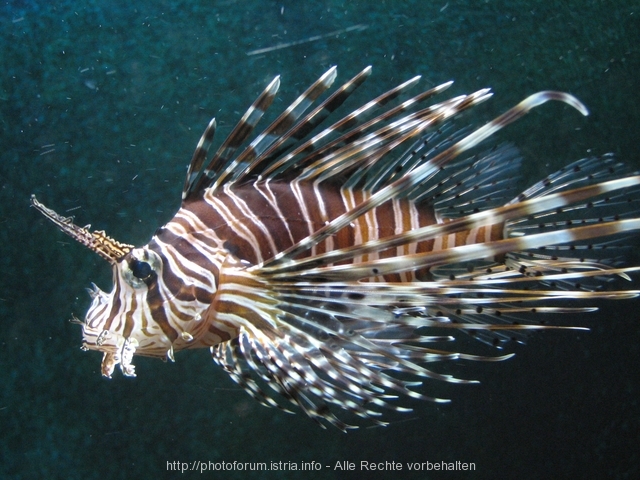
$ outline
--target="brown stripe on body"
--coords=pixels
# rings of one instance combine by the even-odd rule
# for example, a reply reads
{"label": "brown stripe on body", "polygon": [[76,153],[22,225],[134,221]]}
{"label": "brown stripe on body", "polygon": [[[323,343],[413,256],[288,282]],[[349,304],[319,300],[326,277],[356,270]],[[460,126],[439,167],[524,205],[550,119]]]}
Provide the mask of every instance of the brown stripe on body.
{"label": "brown stripe on body", "polygon": [[[328,222],[368,199],[371,195],[361,191],[342,191],[331,183],[321,184],[315,191],[312,183],[298,183],[270,182],[256,186],[249,184],[234,188],[232,193],[219,191],[212,202],[193,202],[185,207],[197,214],[200,220],[211,228],[227,250],[239,258],[254,265],[290,247],[322,227]],[[435,223],[435,216],[431,207],[418,208],[409,201],[392,200],[366,213],[331,237],[323,240],[311,251],[305,252],[300,258],[385,237]],[[434,241],[430,240],[407,246],[393,247],[374,254],[369,254],[362,260],[393,257],[405,253],[431,251]],[[406,281],[411,279],[396,274],[383,277],[387,281]],[[222,203],[225,212],[219,212],[215,206]],[[243,203],[242,209],[235,203],[239,200]],[[248,242],[247,235],[254,240]],[[252,213],[248,217],[246,211]]]}
{"label": "brown stripe on body", "polygon": [[150,281],[147,294],[147,303],[149,307],[151,315],[154,321],[161,329],[165,335],[170,340],[170,344],[174,342],[178,336],[178,334],[175,329],[171,326],[164,310],[164,304],[165,300],[162,296],[158,288],[158,283],[156,278],[155,281]]}
{"label": "brown stripe on body", "polygon": [[[414,206],[416,209],[418,225],[412,228],[426,227],[437,223],[435,213],[431,207],[425,205],[418,207]],[[412,244],[412,253],[424,253],[433,251],[436,242],[434,238],[429,240],[421,241],[416,244]],[[409,272],[414,279],[421,280],[425,280],[429,279],[429,274],[428,269],[421,269],[414,272]],[[414,222],[411,222],[412,227]]]}
{"label": "brown stripe on body", "polygon": [[[377,227],[376,231],[370,231],[370,239],[378,239],[394,235],[398,230],[398,226],[395,222],[400,221],[400,227],[404,229],[404,218],[410,215],[411,205],[407,202],[401,202],[394,200],[385,203],[369,212],[366,215],[374,216]],[[376,258],[390,258],[398,255],[398,248],[392,247],[380,251],[375,255],[370,256],[372,260]],[[383,277],[385,281],[394,282],[406,281],[405,275],[399,274],[392,274]],[[396,212],[399,210],[401,219],[396,219]]]}
{"label": "brown stripe on body", "polygon": [[[330,220],[345,211],[339,192],[336,188],[321,188],[322,200],[316,197],[312,185],[306,184],[295,185],[279,182],[270,182],[268,186],[262,185],[258,188],[252,185],[246,185],[234,188],[232,195],[227,192],[221,192],[216,195],[216,203],[223,204],[225,210],[224,215],[210,205],[208,211],[198,216],[214,229],[215,233],[223,242],[224,247],[237,257],[252,264],[268,259],[306,237],[324,225],[326,220],[323,216],[319,201],[323,202],[326,215]],[[352,244],[352,236],[341,232],[332,243],[342,245]],[[315,251],[323,252],[327,246],[322,241]],[[242,209],[236,204],[239,199],[243,204]],[[269,189],[268,195],[259,190]],[[231,221],[227,222],[221,221],[225,217]],[[297,186],[299,197],[294,190]],[[248,217],[247,210],[252,214]],[[254,240],[248,241],[247,236]]]}
{"label": "brown stripe on body", "polygon": [[[244,210],[252,212],[250,216],[259,219],[260,227],[251,224],[253,220],[245,215],[240,218],[231,218],[232,224],[216,229],[216,233],[226,242],[224,247],[253,264],[267,259],[325,226],[327,221],[336,218],[348,210],[368,201],[370,195],[362,192],[340,191],[339,187],[327,182],[316,187],[311,183],[288,183],[272,181],[257,186],[248,184],[234,189],[234,193],[245,205]],[[431,207],[424,205],[417,206],[409,201],[390,200],[363,215],[331,236],[320,241],[314,248],[302,253],[298,258],[351,246],[357,243],[384,238],[436,223],[436,217]],[[469,243],[478,243],[502,238],[502,224],[491,226],[491,236],[487,235],[485,226],[474,230],[453,233],[434,239],[402,245],[367,255],[370,259],[395,257],[413,253],[423,253],[435,250],[442,250]],[[253,245],[249,245],[233,228],[237,222],[254,237]],[[383,279],[387,281],[412,281],[417,276],[409,272]],[[220,191],[217,195],[218,201],[232,201],[232,196]],[[227,218],[234,207],[225,205]],[[357,263],[367,259],[356,259]],[[339,263],[350,263],[350,259]]]}
{"label": "brown stripe on body", "polygon": [[[334,248],[342,248],[356,244],[356,233],[355,222],[340,230],[333,236]],[[345,204],[348,208],[349,204],[341,198],[339,200],[339,206],[336,212],[338,214],[333,217],[338,216],[345,211]],[[350,192],[344,192],[342,195],[350,196]],[[351,263],[349,260],[344,262],[339,262],[339,264]]]}
{"label": "brown stripe on body", "polygon": [[[445,235],[430,241],[419,243],[419,252],[442,251],[450,249],[459,246],[483,243],[500,240],[504,238],[503,230],[505,226],[501,223],[486,225]],[[421,269],[416,272],[415,277],[421,280],[432,280],[429,273],[429,269]],[[457,258],[452,258],[451,261],[455,262]]]}
{"label": "brown stripe on body", "polygon": [[[257,185],[250,184],[234,187],[232,191],[217,191],[214,198],[185,205],[206,225],[212,230],[225,249],[237,257],[252,264],[258,264],[289,248],[326,225],[326,223],[367,200],[371,195],[365,192],[341,190],[330,182],[320,184],[314,189],[312,182],[286,183],[279,180]],[[432,208],[427,205],[417,205],[405,200],[390,200],[367,212],[332,236],[322,240],[312,249],[301,254],[300,258],[391,236],[436,223],[436,217]],[[502,224],[497,224],[442,236],[438,238],[390,248],[366,255],[357,262],[446,249],[470,243],[480,243],[502,238]],[[387,281],[411,281],[416,278],[423,278],[425,272],[390,274],[377,279]],[[347,260],[339,263],[351,263]]]}
{"label": "brown stripe on body", "polygon": [[[173,263],[180,265],[182,274],[207,286],[210,282],[208,277],[197,271],[190,268],[182,262],[180,257],[176,257],[169,251],[158,246],[156,239],[150,242],[149,246],[159,254],[165,267],[162,272],[162,280],[166,288],[179,300],[189,301],[195,297],[198,301],[209,303],[212,292],[202,288],[185,284],[173,269],[168,267]],[[172,245],[182,257],[186,258],[206,271],[212,272],[217,279],[218,273],[218,265],[195,249],[191,243],[185,239],[177,236],[167,229],[165,229],[155,237],[163,243]],[[169,262],[165,255],[172,255],[173,262]],[[211,285],[212,291],[216,285]]]}
{"label": "brown stripe on body", "polygon": [[449,245],[448,248],[455,246],[482,243],[503,239],[503,223],[498,224],[486,225],[456,233],[455,236],[455,245]]}
{"label": "brown stripe on body", "polygon": [[[200,217],[205,223],[211,227],[215,235],[223,241],[223,247],[235,256],[252,264],[260,262],[265,256],[271,256],[271,245],[272,239],[266,239],[262,218],[274,218],[274,210],[253,187],[245,188],[236,188],[232,193],[224,191],[207,200],[210,208],[206,217]],[[274,225],[277,231],[281,231],[282,225]]]}

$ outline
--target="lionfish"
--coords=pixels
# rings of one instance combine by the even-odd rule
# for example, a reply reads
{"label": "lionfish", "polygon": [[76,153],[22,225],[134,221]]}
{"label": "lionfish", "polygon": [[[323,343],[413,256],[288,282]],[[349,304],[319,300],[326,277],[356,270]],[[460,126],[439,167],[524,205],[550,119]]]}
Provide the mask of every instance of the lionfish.
{"label": "lionfish", "polygon": [[465,153],[533,108],[551,100],[562,101],[587,116],[586,106],[570,94],[551,91],[538,92],[478,129],[452,130],[449,120],[492,96],[488,88],[426,106],[424,102],[451,86],[449,81],[403,101],[401,96],[419,81],[417,76],[366,103],[329,126],[318,128],[372,73],[369,66],[310,109],[336,79],[336,67],[329,69],[256,137],[249,138],[276,95],[280,82],[277,76],[256,99],[212,157],[208,154],[216,128],[215,118],[206,127],[188,167],[180,211],[141,248],[118,242],[103,232],[80,227],[31,197],[32,205],[67,234],[108,261],[113,269],[113,291],[107,294],[92,283],[92,303],[82,324],[83,349],[103,351],[101,374],[110,378],[117,364],[125,376],[135,376],[134,354],[173,360],[176,350],[208,347],[216,363],[261,404],[289,411],[289,402],[324,427],[326,422],[343,430],[355,427],[335,414],[341,409],[384,426],[383,411],[409,411],[394,401],[401,395],[438,402],[449,401],[424,394],[419,387],[425,379],[456,383],[476,383],[433,370],[428,364],[454,360],[499,361],[513,354],[480,356],[446,347],[464,334],[495,347],[521,340],[528,330],[575,327],[549,324],[549,315],[594,311],[593,300],[636,298],[640,291],[611,288],[613,278],[631,280],[629,273],[640,268],[623,263],[624,246],[640,228],[640,219],[635,216],[640,177],[609,154],[576,161],[520,193],[514,191],[522,158],[511,144],[495,145],[478,154]]}

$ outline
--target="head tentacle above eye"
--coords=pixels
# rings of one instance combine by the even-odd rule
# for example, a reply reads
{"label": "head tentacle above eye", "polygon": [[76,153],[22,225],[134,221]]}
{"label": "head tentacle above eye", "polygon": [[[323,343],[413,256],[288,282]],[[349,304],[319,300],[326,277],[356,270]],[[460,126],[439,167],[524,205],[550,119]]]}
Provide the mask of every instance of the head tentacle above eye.
{"label": "head tentacle above eye", "polygon": [[103,230],[90,231],[88,227],[79,227],[73,223],[73,218],[61,216],[38,201],[34,194],[31,197],[31,204],[49,220],[57,226],[62,231],[74,239],[99,255],[112,264],[117,263],[135,247],[133,245],[125,244],[117,241],[110,237]]}

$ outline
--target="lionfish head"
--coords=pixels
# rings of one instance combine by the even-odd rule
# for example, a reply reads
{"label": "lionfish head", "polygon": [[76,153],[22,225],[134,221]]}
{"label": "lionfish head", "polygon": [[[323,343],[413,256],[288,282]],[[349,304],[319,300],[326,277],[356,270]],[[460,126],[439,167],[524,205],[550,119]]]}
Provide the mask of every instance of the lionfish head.
{"label": "lionfish head", "polygon": [[167,353],[171,345],[165,346],[158,339],[166,339],[161,329],[154,321],[145,321],[149,312],[150,291],[156,286],[158,277],[161,275],[162,265],[159,255],[147,247],[135,248],[131,245],[121,243],[106,235],[104,231],[90,231],[88,227],[80,227],[74,224],[72,218],[62,216],[42,204],[32,195],[31,204],[61,230],[99,255],[110,263],[113,269],[113,289],[111,293],[104,292],[94,284],[88,289],[92,302],[84,321],[75,321],[83,326],[83,349],[103,352],[101,371],[104,376],[111,377],[116,365],[120,365],[122,372],[127,376],[135,376],[135,368],[131,363],[134,353],[150,356],[164,357],[173,355]]}
{"label": "lionfish head", "polygon": [[113,272],[113,289],[110,294],[102,291],[94,283],[88,291],[93,300],[83,323],[83,349],[100,351],[104,353],[101,370],[104,376],[110,377],[116,365],[120,365],[122,372],[127,376],[135,376],[135,369],[131,363],[134,353],[150,356],[164,357],[170,346],[162,346],[165,336],[159,327],[152,321],[145,321],[149,316],[150,291],[154,289],[162,268],[162,264],[158,255],[147,247],[132,248],[129,252],[112,262]]}

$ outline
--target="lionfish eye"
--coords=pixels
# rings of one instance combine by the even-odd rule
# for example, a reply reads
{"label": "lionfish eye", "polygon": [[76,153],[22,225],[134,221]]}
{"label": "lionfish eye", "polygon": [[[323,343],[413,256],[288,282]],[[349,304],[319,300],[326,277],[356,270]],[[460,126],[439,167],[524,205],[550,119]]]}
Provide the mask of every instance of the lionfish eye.
{"label": "lionfish eye", "polygon": [[149,282],[153,282],[154,274],[158,274],[161,270],[161,261],[158,254],[145,247],[132,250],[127,256],[122,263],[122,275],[127,284],[136,289],[140,289],[149,286]]}
{"label": "lionfish eye", "polygon": [[132,274],[139,279],[143,280],[147,278],[152,273],[152,269],[149,263],[135,259],[129,263]]}

